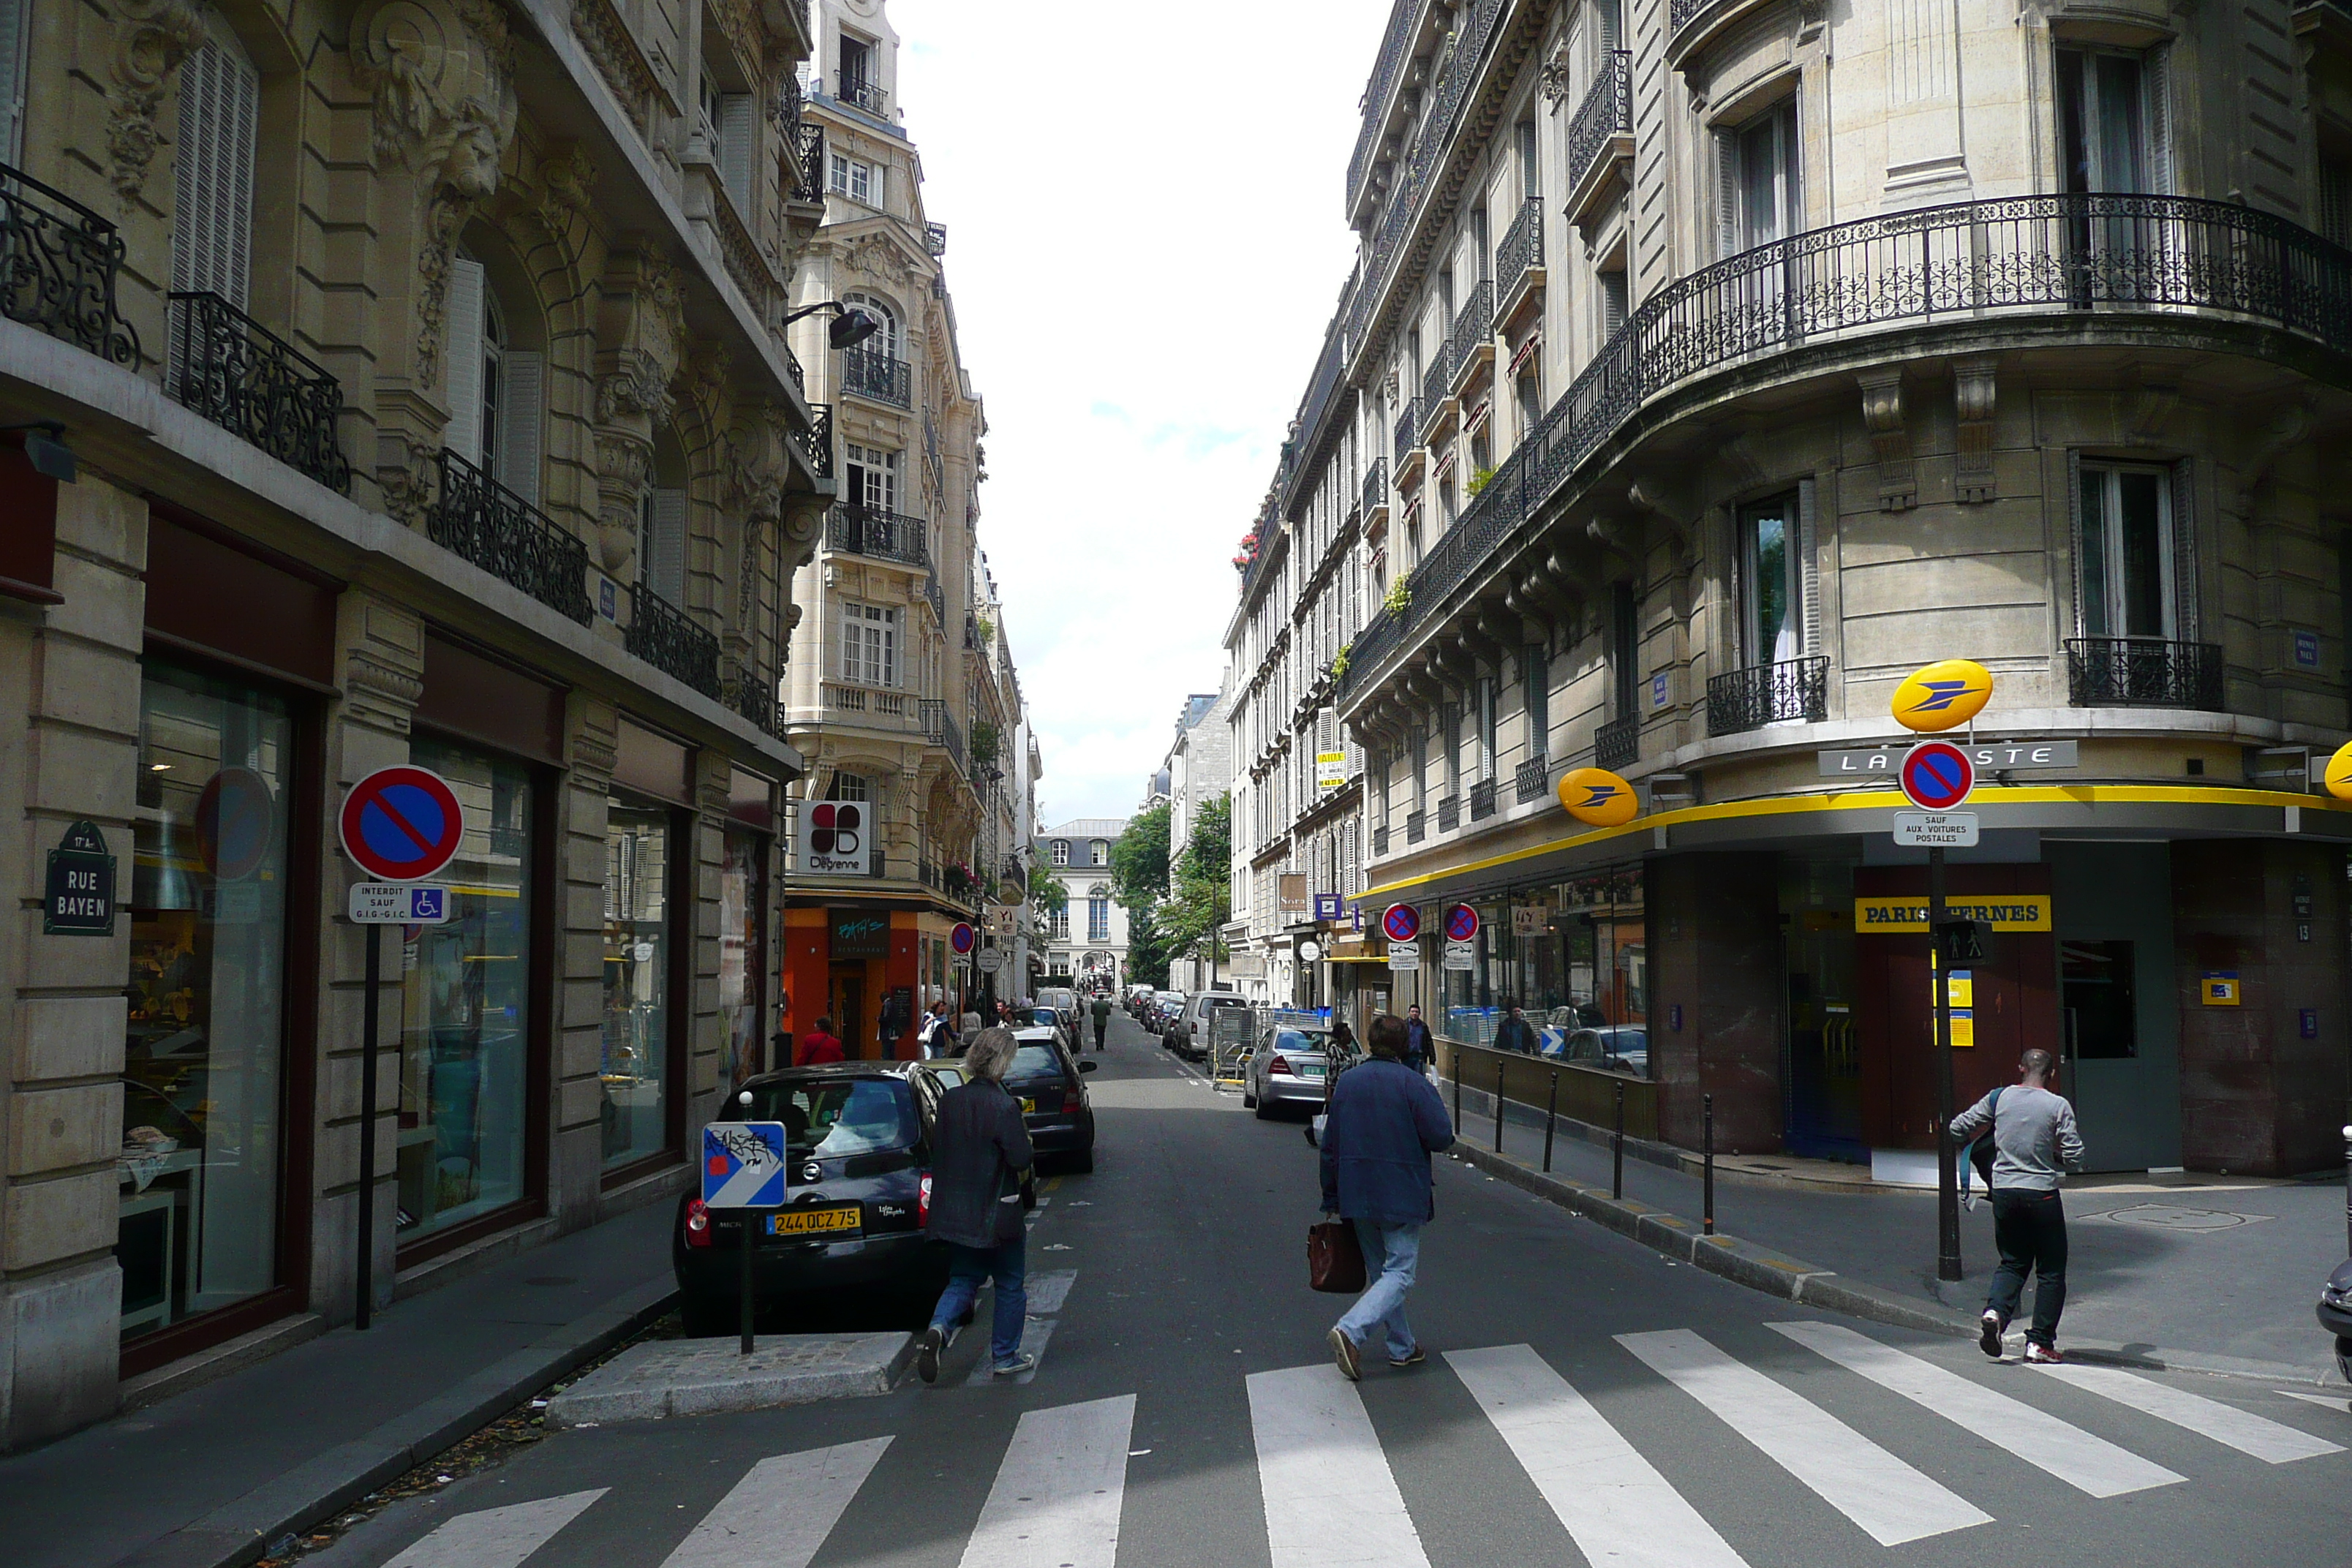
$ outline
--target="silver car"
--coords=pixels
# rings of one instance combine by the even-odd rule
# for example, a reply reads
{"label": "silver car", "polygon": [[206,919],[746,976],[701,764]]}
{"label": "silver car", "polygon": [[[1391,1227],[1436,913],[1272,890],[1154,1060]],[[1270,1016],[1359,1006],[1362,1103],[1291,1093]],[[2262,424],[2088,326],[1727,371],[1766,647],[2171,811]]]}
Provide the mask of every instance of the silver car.
{"label": "silver car", "polygon": [[1259,1119],[1270,1119],[1276,1106],[1295,1104],[1319,1110],[1325,1101],[1329,1067],[1328,1029],[1307,1029],[1284,1025],[1266,1028],[1244,1069],[1244,1106],[1254,1110]]}

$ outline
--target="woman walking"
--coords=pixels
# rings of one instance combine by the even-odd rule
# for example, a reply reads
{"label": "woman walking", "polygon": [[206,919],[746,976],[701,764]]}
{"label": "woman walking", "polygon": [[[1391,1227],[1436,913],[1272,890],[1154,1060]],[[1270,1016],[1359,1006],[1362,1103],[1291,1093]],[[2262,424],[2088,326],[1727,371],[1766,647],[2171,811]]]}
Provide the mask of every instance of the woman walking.
{"label": "woman walking", "polygon": [[992,1279],[995,1287],[991,1364],[993,1375],[1011,1375],[1033,1369],[1035,1359],[1021,1351],[1025,1310],[1024,1191],[1034,1157],[1020,1106],[1001,1083],[1017,1046],[1010,1031],[1000,1027],[979,1031],[963,1054],[966,1080],[941,1098],[935,1128],[931,1197],[926,1234],[950,1249],[950,1278],[919,1344],[918,1373],[926,1384],[935,1381],[948,1333],[971,1312],[982,1279]]}

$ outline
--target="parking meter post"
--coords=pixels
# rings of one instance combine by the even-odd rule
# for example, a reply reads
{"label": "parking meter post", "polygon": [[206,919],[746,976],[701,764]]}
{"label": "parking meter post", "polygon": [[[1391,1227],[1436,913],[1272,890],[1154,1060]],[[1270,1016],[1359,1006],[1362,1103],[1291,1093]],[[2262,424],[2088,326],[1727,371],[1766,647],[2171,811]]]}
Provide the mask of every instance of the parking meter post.
{"label": "parking meter post", "polygon": [[1556,1069],[1550,1073],[1542,1170],[1548,1174],[1551,1169],[1556,1122],[1559,1075]]}
{"label": "parking meter post", "polygon": [[1933,984],[1937,1091],[1936,1136],[1938,1176],[1937,1221],[1938,1238],[1937,1268],[1939,1280],[1957,1281],[1964,1278],[1960,1253],[1956,1151],[1948,1133],[1954,1109],[1954,1078],[1948,981],[1950,966],[1937,947],[1946,916],[1945,850],[1939,847],[1928,849],[1928,931]]}
{"label": "parking meter post", "polygon": [[747,1357],[754,1352],[754,1303],[752,1251],[757,1226],[763,1223],[763,1211],[744,1208],[741,1212],[741,1224],[739,1240],[740,1280],[739,1313],[740,1319],[740,1353]]}
{"label": "parking meter post", "polygon": [[364,925],[365,952],[358,1184],[355,1331],[369,1330],[372,1316],[374,1213],[374,1159],[377,1094],[381,926]]}
{"label": "parking meter post", "polygon": [[1496,1065],[1494,1150],[1497,1153],[1501,1152],[1503,1141],[1505,1063],[1498,1058]]}
{"label": "parking meter post", "polygon": [[1711,1237],[1715,1232],[1715,1162],[1712,1094],[1703,1094],[1703,1150],[1704,1153],[1703,1233]]}
{"label": "parking meter post", "polygon": [[1623,1155],[1625,1098],[1625,1085],[1621,1081],[1615,1087],[1615,1120],[1612,1141],[1612,1200],[1622,1200],[1623,1194]]}

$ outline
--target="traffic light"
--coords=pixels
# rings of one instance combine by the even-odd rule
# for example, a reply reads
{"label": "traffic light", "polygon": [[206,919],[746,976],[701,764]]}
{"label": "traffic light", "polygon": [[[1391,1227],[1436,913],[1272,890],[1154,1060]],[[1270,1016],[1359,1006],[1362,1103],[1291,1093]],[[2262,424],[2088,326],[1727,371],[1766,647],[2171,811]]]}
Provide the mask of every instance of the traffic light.
{"label": "traffic light", "polygon": [[1947,965],[1954,968],[1984,959],[1985,945],[1991,933],[1990,922],[1955,917],[1939,922],[1935,929],[1937,949]]}

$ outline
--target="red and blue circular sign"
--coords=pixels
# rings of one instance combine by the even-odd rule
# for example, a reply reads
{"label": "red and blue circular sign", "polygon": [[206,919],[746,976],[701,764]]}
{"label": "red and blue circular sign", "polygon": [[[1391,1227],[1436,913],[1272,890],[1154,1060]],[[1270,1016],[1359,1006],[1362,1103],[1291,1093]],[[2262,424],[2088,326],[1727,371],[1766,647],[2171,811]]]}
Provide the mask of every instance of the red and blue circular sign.
{"label": "red and blue circular sign", "polygon": [[1388,941],[1398,942],[1409,942],[1418,938],[1421,923],[1418,910],[1410,904],[1399,903],[1389,907],[1382,916],[1381,929]]}
{"label": "red and blue circular sign", "polygon": [[1974,770],[1971,761],[1960,748],[1946,742],[1927,742],[1915,746],[1904,756],[1897,776],[1904,795],[1916,805],[1926,811],[1948,811],[1964,803],[1973,788]]}
{"label": "red and blue circular sign", "polygon": [[970,923],[959,922],[951,929],[950,940],[952,950],[959,956],[969,955],[976,945],[977,936],[975,929]]}
{"label": "red and blue circular sign", "polygon": [[1444,934],[1449,942],[1469,942],[1476,936],[1480,924],[1479,917],[1475,910],[1466,904],[1456,904],[1447,910],[1444,925]]}
{"label": "red and blue circular sign", "polygon": [[464,827],[462,806],[447,783],[428,769],[402,765],[377,770],[355,784],[347,794],[339,816],[340,840],[347,856],[373,879],[388,881],[416,881],[432,876],[446,866],[458,848]]}
{"label": "red and blue circular sign", "polygon": [[204,787],[197,799],[194,814],[199,854],[205,866],[220,880],[232,881],[249,878],[258,870],[275,844],[276,804],[268,781],[251,770],[234,766],[220,770]]}

